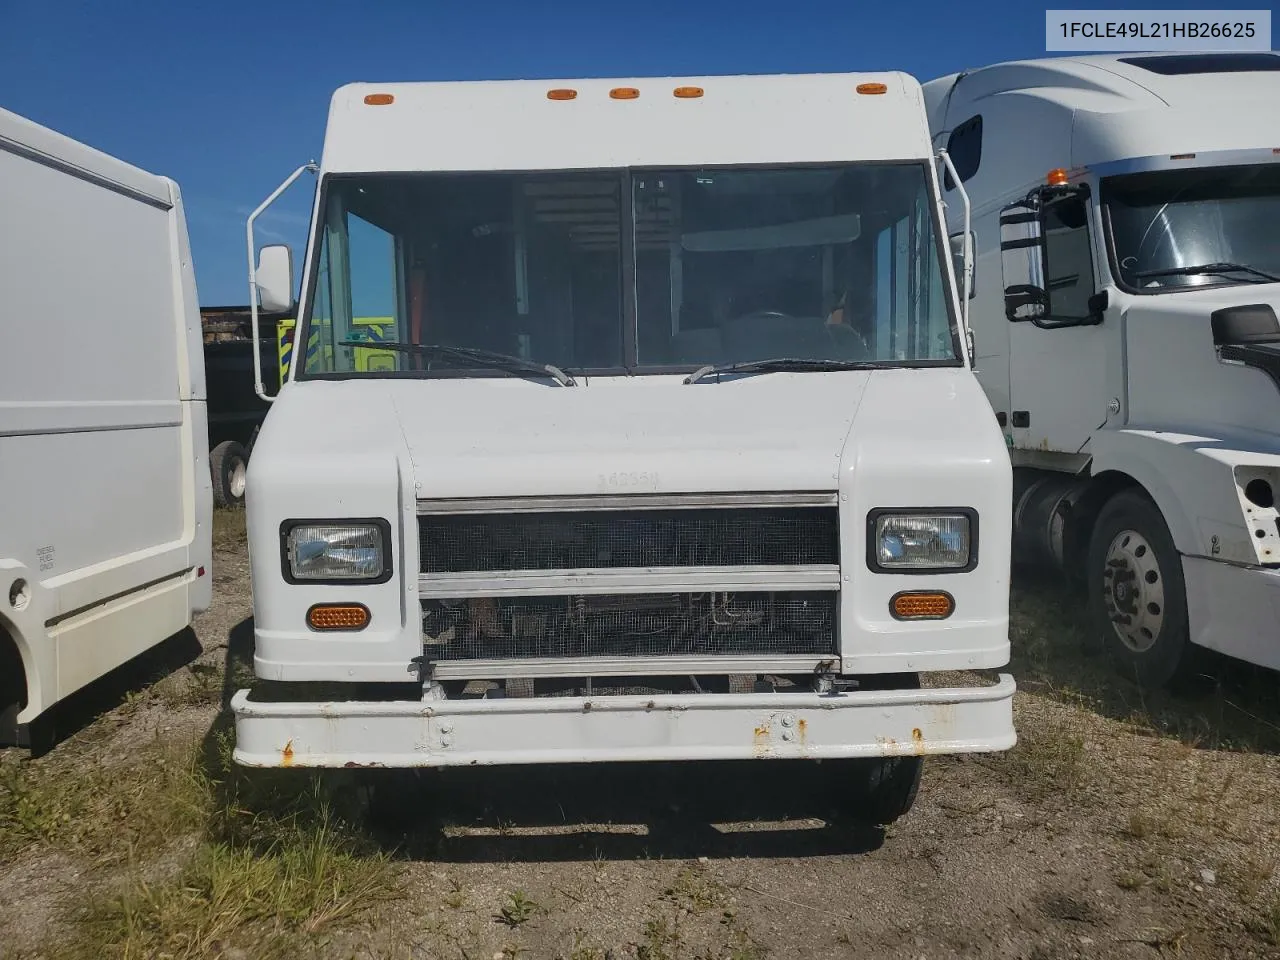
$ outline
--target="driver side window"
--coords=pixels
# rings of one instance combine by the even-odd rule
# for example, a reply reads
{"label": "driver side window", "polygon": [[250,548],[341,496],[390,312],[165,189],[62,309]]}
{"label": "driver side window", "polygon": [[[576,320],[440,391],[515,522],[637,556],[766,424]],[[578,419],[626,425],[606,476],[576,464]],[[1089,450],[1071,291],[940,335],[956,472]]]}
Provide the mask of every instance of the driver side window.
{"label": "driver side window", "polygon": [[1046,287],[1049,300],[1049,315],[1056,318],[1083,319],[1090,316],[1089,300],[1095,292],[1095,283],[1087,201],[1083,196],[1074,195],[1052,203],[1045,208],[1044,237],[1047,266]]}

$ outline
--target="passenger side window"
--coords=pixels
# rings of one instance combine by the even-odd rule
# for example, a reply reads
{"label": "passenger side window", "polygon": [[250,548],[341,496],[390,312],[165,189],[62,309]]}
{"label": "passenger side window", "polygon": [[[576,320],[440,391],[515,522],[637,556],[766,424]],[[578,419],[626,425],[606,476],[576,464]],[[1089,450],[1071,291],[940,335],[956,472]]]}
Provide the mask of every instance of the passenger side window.
{"label": "passenger side window", "polygon": [[1052,203],[1045,208],[1044,240],[1047,266],[1046,287],[1049,299],[1049,316],[1062,319],[1083,319],[1090,316],[1089,301],[1095,289],[1090,236],[1088,226],[1088,205],[1085,198],[1077,195]]}
{"label": "passenger side window", "polygon": [[[976,115],[955,128],[948,139],[946,150],[962,183],[971,179],[979,169],[982,147],[983,122],[981,115]],[[955,190],[956,184],[948,170],[945,176],[945,190]]]}

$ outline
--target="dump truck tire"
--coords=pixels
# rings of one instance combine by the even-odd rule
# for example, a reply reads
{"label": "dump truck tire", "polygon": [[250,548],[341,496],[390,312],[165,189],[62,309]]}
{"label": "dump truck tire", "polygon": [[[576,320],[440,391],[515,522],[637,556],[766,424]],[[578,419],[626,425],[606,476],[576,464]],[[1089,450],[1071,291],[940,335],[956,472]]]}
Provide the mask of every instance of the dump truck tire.
{"label": "dump truck tire", "polygon": [[225,441],[216,446],[210,453],[210,466],[212,475],[213,495],[215,504],[220,507],[236,507],[243,506],[248,456],[243,446],[236,441]]}

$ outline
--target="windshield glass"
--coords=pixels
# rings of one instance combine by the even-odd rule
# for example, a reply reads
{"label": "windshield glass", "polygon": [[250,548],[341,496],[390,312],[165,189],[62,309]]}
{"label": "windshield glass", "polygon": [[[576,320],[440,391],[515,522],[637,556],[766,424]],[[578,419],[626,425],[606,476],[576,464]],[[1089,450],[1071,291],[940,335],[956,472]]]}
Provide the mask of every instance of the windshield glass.
{"label": "windshield glass", "polygon": [[329,177],[310,299],[304,375],[528,375],[528,366],[447,348],[462,347],[579,373],[689,371],[704,365],[776,358],[875,362],[890,365],[959,361],[923,164],[860,164],[831,168],[722,169],[551,174],[423,174]]}
{"label": "windshield glass", "polygon": [[1280,245],[1276,239],[1276,225],[1280,220],[1280,164],[1269,164],[1142,173],[1110,178],[1102,181],[1102,199],[1106,208],[1113,255],[1122,285],[1145,292],[1230,283],[1256,283],[1262,278],[1252,271],[1223,269],[1219,272],[1195,272],[1193,268],[1209,265],[1245,267],[1271,275],[1280,274]]}

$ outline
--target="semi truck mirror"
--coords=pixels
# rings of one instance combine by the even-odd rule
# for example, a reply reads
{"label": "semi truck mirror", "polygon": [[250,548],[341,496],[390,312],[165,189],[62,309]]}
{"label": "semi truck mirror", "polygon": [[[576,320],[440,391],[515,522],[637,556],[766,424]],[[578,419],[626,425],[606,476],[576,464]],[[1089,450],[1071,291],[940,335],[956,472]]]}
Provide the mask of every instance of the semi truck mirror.
{"label": "semi truck mirror", "polygon": [[1039,204],[1032,198],[1003,207],[1000,216],[1000,246],[1005,298],[1006,317],[1011,322],[1036,321],[1044,318],[1047,313],[1049,300],[1044,281],[1045,271],[1045,248],[1043,236],[1043,223]]}
{"label": "semi truck mirror", "polygon": [[270,313],[277,313],[289,311],[293,304],[293,277],[291,249],[285,245],[268,245],[261,249],[255,275],[255,280],[261,310]]}

